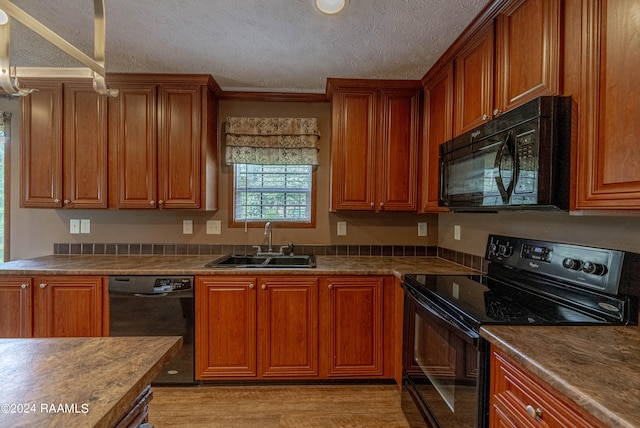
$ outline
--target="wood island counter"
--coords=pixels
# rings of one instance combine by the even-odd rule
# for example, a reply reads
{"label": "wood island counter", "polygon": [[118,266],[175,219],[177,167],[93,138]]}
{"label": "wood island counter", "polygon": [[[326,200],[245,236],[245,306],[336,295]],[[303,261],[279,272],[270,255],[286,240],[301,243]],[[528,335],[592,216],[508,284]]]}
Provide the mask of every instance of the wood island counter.
{"label": "wood island counter", "polygon": [[0,339],[0,428],[33,427],[113,427],[125,422],[124,426],[133,421],[146,418],[146,406],[151,398],[149,385],[165,363],[178,353],[182,345],[182,337],[97,337],[93,338],[7,339]]}

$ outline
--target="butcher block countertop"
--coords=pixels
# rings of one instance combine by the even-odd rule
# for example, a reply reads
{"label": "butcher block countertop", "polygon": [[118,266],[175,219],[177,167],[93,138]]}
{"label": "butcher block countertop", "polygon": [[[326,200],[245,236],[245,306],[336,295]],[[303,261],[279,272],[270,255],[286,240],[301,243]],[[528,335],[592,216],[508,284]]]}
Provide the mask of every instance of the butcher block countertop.
{"label": "butcher block countertop", "polygon": [[579,326],[564,327],[512,326],[486,326],[481,328],[481,335],[494,345],[504,354],[576,403],[609,427],[640,427],[640,422],[640,345],[640,326],[621,327]]}
{"label": "butcher block countertop", "polygon": [[182,345],[182,337],[104,337],[96,338],[14,339],[0,339],[0,427],[63,427],[67,428],[108,427],[116,425],[131,409],[138,398],[167,361],[177,354]]}
{"label": "butcher block countertop", "polygon": [[405,273],[454,274],[471,274],[477,272],[469,268],[435,257],[346,256],[316,256],[316,268],[205,268],[206,264],[223,256],[222,254],[205,256],[183,255],[170,256],[158,255],[52,255],[0,264],[0,275],[147,275],[331,275],[395,275],[399,277]]}

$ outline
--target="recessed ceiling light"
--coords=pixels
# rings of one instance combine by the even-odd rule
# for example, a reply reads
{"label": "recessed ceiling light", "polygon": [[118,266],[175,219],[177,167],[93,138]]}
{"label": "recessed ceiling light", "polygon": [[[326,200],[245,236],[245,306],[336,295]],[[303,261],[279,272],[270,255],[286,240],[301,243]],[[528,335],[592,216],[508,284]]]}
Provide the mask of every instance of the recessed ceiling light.
{"label": "recessed ceiling light", "polygon": [[342,11],[346,6],[349,0],[315,0],[314,2],[317,9],[323,13],[328,14],[336,14]]}

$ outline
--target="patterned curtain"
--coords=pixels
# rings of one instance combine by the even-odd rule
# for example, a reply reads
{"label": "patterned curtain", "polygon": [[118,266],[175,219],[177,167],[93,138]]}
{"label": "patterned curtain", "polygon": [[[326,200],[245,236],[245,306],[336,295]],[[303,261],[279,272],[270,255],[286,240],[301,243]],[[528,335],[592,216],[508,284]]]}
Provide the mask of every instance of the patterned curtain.
{"label": "patterned curtain", "polygon": [[268,118],[228,117],[225,126],[226,145],[225,160],[227,164],[239,163],[250,164],[296,165],[318,165],[318,142],[320,135],[316,118]]}

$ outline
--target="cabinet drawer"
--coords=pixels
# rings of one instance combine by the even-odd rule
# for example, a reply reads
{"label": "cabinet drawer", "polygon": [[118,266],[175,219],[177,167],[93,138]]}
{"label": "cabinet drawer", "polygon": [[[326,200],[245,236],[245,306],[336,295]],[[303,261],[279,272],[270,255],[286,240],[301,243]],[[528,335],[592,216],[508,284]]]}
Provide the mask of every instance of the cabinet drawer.
{"label": "cabinet drawer", "polygon": [[491,361],[491,385],[490,410],[491,426],[502,426],[566,428],[568,427],[583,428],[603,426],[593,421],[574,404],[546,385],[496,352],[492,352]]}

